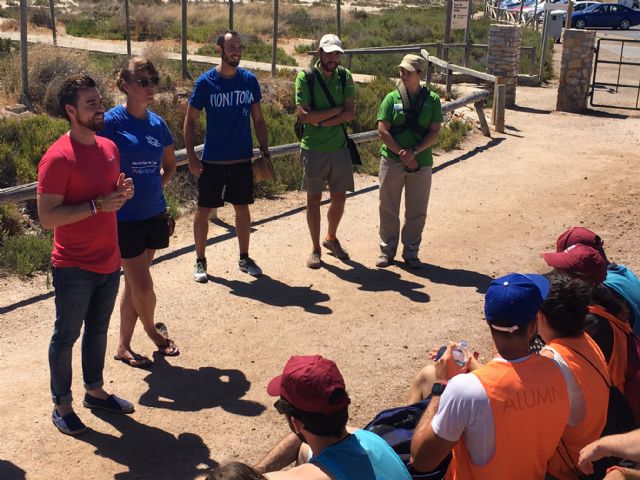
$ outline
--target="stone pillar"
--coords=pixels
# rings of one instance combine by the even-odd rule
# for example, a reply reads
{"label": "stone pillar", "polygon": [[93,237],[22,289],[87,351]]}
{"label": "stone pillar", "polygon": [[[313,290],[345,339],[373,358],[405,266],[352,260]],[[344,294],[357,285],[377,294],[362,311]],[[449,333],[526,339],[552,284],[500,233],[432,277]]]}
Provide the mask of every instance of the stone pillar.
{"label": "stone pillar", "polygon": [[505,78],[506,87],[505,106],[515,106],[518,69],[520,54],[520,49],[522,34],[520,27],[513,25],[494,24],[490,26],[488,45],[487,64],[487,73]]}
{"label": "stone pillar", "polygon": [[563,47],[556,110],[561,111],[579,113],[586,109],[591,77],[594,55],[595,31],[571,29],[565,31],[563,39]]}

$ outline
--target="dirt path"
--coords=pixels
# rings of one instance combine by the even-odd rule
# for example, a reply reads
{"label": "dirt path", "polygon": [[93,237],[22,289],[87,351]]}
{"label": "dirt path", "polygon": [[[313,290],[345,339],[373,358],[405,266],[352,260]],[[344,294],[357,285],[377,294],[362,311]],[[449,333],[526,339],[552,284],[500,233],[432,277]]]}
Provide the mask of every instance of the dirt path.
{"label": "dirt path", "polygon": [[[423,364],[426,350],[449,339],[464,339],[487,355],[490,346],[482,316],[482,293],[490,277],[512,271],[547,271],[538,253],[551,248],[558,233],[570,225],[587,225],[602,234],[611,258],[639,270],[640,246],[637,241],[640,179],[636,173],[640,138],[640,119],[606,114],[583,116],[553,112],[556,92],[552,87],[539,89],[521,88],[518,93],[519,109],[507,111],[508,134],[488,139],[475,134],[463,150],[438,156],[422,257],[429,265],[417,273],[396,266],[380,271],[373,267],[377,252],[377,178],[359,176],[356,194],[349,199],[340,238],[352,253],[352,262],[344,263],[325,255],[325,268],[312,272],[303,265],[309,249],[302,193],[295,192],[275,201],[260,200],[253,209],[255,225],[251,251],[267,275],[257,281],[237,271],[237,243],[225,227],[213,226],[208,254],[212,281],[202,286],[191,281],[193,254],[190,217],[181,219],[171,246],[153,270],[158,298],[158,320],[166,322],[182,350],[181,356],[166,360],[158,359],[150,372],[131,369],[110,359],[116,344],[119,314],[113,313],[105,372],[107,388],[137,403],[135,414],[125,417],[94,415],[80,407],[82,389],[78,348],[74,357],[74,389],[79,413],[93,431],[77,439],[61,436],[50,423],[47,351],[55,309],[43,277],[28,282],[0,278],[0,423],[4,432],[0,446],[0,476],[3,480],[67,478],[100,479],[189,479],[202,467],[233,458],[254,462],[288,430],[265,391],[267,380],[277,373],[290,355],[320,353],[338,361],[353,399],[352,424],[363,425],[377,410],[403,402],[411,376]],[[142,353],[152,353],[150,344],[138,330],[133,343]],[[222,209],[221,220],[232,221],[229,209]]]}

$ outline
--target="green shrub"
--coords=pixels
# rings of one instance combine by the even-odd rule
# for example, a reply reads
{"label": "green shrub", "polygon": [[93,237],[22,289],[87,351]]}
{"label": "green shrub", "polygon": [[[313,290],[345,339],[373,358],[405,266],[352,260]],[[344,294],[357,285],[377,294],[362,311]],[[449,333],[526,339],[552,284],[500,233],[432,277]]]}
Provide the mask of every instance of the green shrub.
{"label": "green shrub", "polygon": [[434,148],[448,151],[459,148],[466,135],[472,130],[472,127],[467,123],[463,121],[454,119],[444,124],[441,130],[437,140],[434,145]]}
{"label": "green shrub", "polygon": [[20,216],[15,206],[11,204],[0,205],[0,245],[2,245],[9,237],[17,235],[23,232]]}
{"label": "green shrub", "polygon": [[[258,61],[266,62],[271,60],[272,52],[272,45],[261,41],[255,35],[243,35],[243,42],[245,49],[242,55],[243,60]],[[276,63],[280,65],[289,65],[294,66],[298,64],[295,59],[287,54],[282,48],[278,47],[276,53]],[[210,44],[201,47],[195,52],[199,55],[214,56],[220,55],[215,50],[215,46]]]}
{"label": "green shrub", "polygon": [[39,271],[46,271],[50,262],[50,254],[52,246],[52,239],[48,236],[44,236],[32,234],[21,234],[7,239],[0,249],[0,264],[4,269],[21,276],[29,276]]}
{"label": "green shrub", "polygon": [[16,185],[35,181],[37,177],[37,166],[42,156],[51,144],[68,129],[68,124],[65,120],[51,118],[45,115],[37,115],[20,119],[0,119],[0,168],[5,175],[12,175],[12,178],[3,177],[3,183],[10,185]]}

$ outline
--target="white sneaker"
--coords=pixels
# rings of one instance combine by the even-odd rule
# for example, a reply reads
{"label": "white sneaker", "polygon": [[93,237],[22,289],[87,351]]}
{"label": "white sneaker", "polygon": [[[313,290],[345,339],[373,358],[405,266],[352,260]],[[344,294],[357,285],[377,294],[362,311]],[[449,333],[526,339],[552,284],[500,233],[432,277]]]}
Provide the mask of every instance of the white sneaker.
{"label": "white sneaker", "polygon": [[205,283],[208,281],[207,270],[207,266],[206,261],[197,260],[194,269],[193,276],[195,281],[199,283]]}
{"label": "white sneaker", "polygon": [[242,272],[247,273],[252,276],[257,277],[262,275],[262,271],[258,265],[257,265],[253,259],[249,258],[244,258],[239,261],[239,267]]}

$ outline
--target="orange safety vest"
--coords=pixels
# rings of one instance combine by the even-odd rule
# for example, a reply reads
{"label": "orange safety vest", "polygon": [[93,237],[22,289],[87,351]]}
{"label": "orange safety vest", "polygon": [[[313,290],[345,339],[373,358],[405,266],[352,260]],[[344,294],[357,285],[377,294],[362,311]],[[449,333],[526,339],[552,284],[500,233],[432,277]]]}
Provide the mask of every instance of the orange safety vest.
{"label": "orange safety vest", "polygon": [[613,332],[613,345],[612,352],[607,365],[614,386],[624,393],[624,387],[627,368],[627,359],[628,355],[627,348],[627,337],[631,331],[630,325],[614,316],[601,306],[597,305],[590,305],[588,309],[590,313],[606,319],[609,323]]}
{"label": "orange safety vest", "polygon": [[584,419],[576,426],[567,426],[553,458],[549,462],[548,473],[559,480],[576,480],[580,478],[577,473],[578,469],[577,465],[580,450],[588,444],[600,437],[606,422],[609,397],[609,388],[602,379],[607,377],[607,367],[603,354],[593,339],[585,332],[576,337],[570,338],[558,338],[551,341],[547,344],[558,352],[568,365],[576,380],[584,398],[586,410]]}
{"label": "orange safety vest", "polygon": [[568,391],[560,370],[553,360],[536,354],[526,360],[515,364],[494,360],[472,373],[478,377],[488,396],[491,406],[496,437],[494,454],[488,465],[478,466],[472,463],[463,438],[456,444],[446,478],[453,480],[544,480],[548,461],[552,457],[566,425],[569,413]]}

